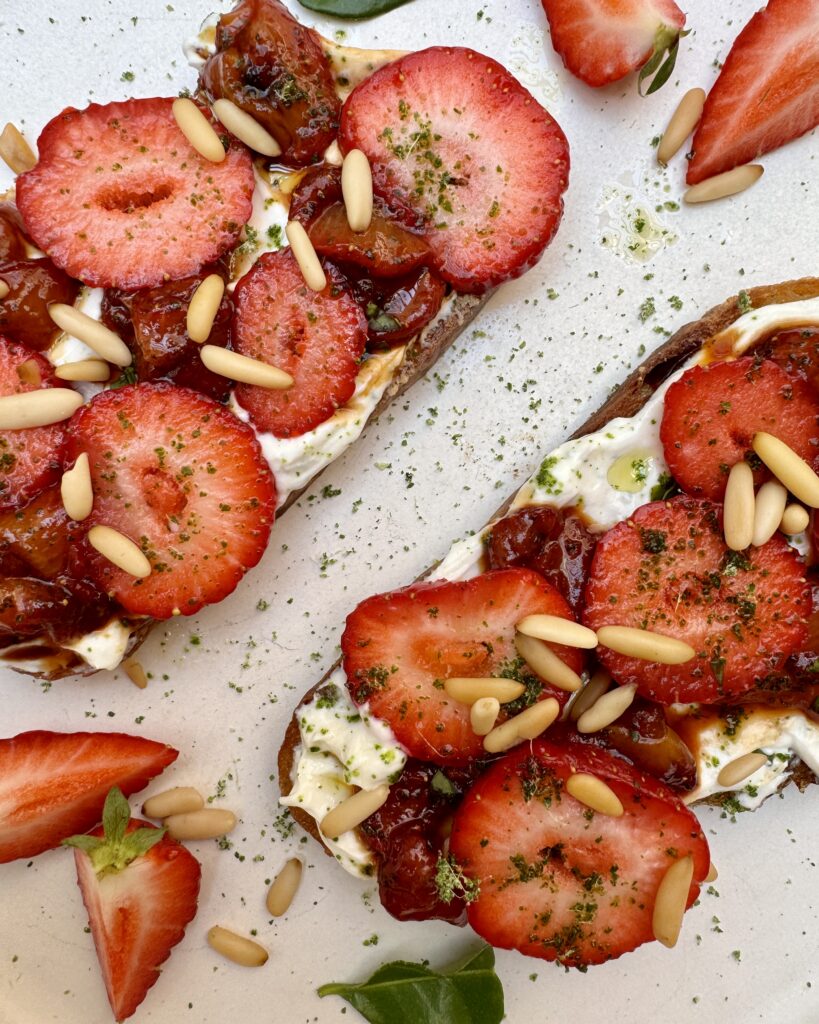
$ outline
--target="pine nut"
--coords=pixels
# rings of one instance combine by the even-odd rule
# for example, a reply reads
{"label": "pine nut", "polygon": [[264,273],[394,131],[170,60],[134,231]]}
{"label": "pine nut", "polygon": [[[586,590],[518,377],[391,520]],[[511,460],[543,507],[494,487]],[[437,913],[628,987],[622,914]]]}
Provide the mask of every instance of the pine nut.
{"label": "pine nut", "polygon": [[341,167],[343,164],[343,157],[337,139],[334,139],[325,151],[323,155],[324,162],[332,166]]}
{"label": "pine nut", "polygon": [[266,898],[266,906],[268,911],[272,916],[277,917],[284,915],[292,903],[301,881],[303,868],[302,862],[296,858],[291,858],[286,863],[271,885]]}
{"label": "pine nut", "polygon": [[579,623],[559,616],[543,614],[533,614],[525,617],[516,625],[517,631],[527,636],[550,642],[583,649],[594,649],[597,645],[597,638],[595,632]]}
{"label": "pine nut", "polygon": [[683,195],[683,200],[689,204],[703,203],[735,195],[745,190],[755,183],[763,174],[763,166],[756,164],[747,164],[714,176],[690,187]]}
{"label": "pine nut", "polygon": [[524,693],[525,685],[514,680],[495,677],[452,677],[444,681],[444,689],[448,696],[460,703],[471,705],[483,698],[495,698],[502,704],[516,699]]}
{"label": "pine nut", "polygon": [[66,512],[71,519],[78,522],[82,521],[88,517],[92,510],[94,498],[88,455],[83,452],[77,458],[74,465],[71,469],[64,472],[61,481],[61,494],[62,502]]}
{"label": "pine nut", "polygon": [[107,382],[110,377],[110,368],[108,363],[99,359],[85,359],[75,361],[57,366],[54,372],[59,379],[67,381],[98,382]]}
{"label": "pine nut", "polygon": [[360,790],[347,798],[324,816],[319,826],[322,833],[328,838],[334,840],[343,834],[355,828],[379,809],[386,801],[389,795],[389,787],[383,783],[372,790]]}
{"label": "pine nut", "polygon": [[117,567],[135,578],[143,579],[148,577],[151,573],[151,566],[149,561],[140,549],[132,540],[113,528],[105,526],[93,526],[88,533],[88,540],[95,549]]}
{"label": "pine nut", "polygon": [[0,430],[17,430],[49,425],[66,420],[83,404],[82,396],[69,388],[56,387],[43,389],[0,397]]}
{"label": "pine nut", "polygon": [[689,896],[693,875],[693,859],[690,854],[676,861],[669,867],[659,885],[655,899],[652,920],[652,928],[655,938],[668,948],[675,946],[678,939]]}
{"label": "pine nut", "polygon": [[203,808],[198,810],[170,815],[164,819],[163,824],[167,827],[169,835],[178,840],[199,840],[214,839],[230,833],[236,827],[237,821],[235,814],[229,810],[216,808]]}
{"label": "pine nut", "polygon": [[520,741],[534,739],[547,729],[556,719],[560,712],[560,706],[553,697],[537,702],[492,730],[485,736],[483,746],[487,752],[496,753],[509,749]]}
{"label": "pine nut", "polygon": [[567,692],[573,692],[581,688],[583,679],[561,660],[547,644],[536,638],[517,633],[515,639],[515,644],[517,652],[537,675],[549,683]]}
{"label": "pine nut", "polygon": [[312,291],[321,292],[326,286],[326,276],[312,243],[303,226],[297,221],[288,221],[285,228],[285,232],[292,251],[304,278],[305,282]]}
{"label": "pine nut", "polygon": [[679,639],[647,630],[624,626],[605,626],[597,631],[598,640],[601,645],[626,656],[634,657],[659,663],[673,665],[685,663],[695,657],[696,652],[690,645]]}
{"label": "pine nut", "polygon": [[150,818],[161,819],[174,815],[198,811],[204,807],[204,800],[200,792],[192,787],[174,787],[152,796],[145,801],[142,808],[143,814]]}
{"label": "pine nut", "polygon": [[7,123],[0,135],[0,157],[15,174],[22,174],[34,168],[37,163],[37,158],[32,149],[19,130],[12,123]]}
{"label": "pine nut", "polygon": [[256,967],[264,965],[269,957],[267,950],[256,941],[219,926],[214,926],[207,932],[207,941],[214,950],[226,958],[241,966]]}
{"label": "pine nut", "polygon": [[364,152],[358,149],[353,149],[346,154],[343,161],[341,177],[342,192],[348,223],[352,231],[359,233],[365,232],[370,226],[373,209],[373,196],[372,173],[368,158]]}
{"label": "pine nut", "polygon": [[717,781],[720,786],[727,788],[733,788],[768,763],[768,757],[760,751],[753,751],[740,756],[723,766],[718,775]]}
{"label": "pine nut", "polygon": [[710,883],[716,881],[718,877],[718,872],[716,866],[712,863],[710,863],[708,873],[703,881]]}
{"label": "pine nut", "polygon": [[760,546],[766,543],[780,527],[787,501],[787,490],[777,481],[768,481],[762,485],[757,493],[755,503],[754,525],[752,541],[753,546]]}
{"label": "pine nut", "polygon": [[52,320],[60,329],[81,341],[96,352],[102,359],[121,367],[129,366],[132,362],[132,354],[120,337],[101,323],[71,305],[60,303],[53,303],[48,306],[48,313]]}
{"label": "pine nut", "polygon": [[592,705],[577,718],[577,729],[579,733],[588,734],[596,732],[612,724],[628,709],[633,702],[636,695],[637,685],[633,683],[617,687],[605,693]]}
{"label": "pine nut", "polygon": [[42,377],[39,365],[35,359],[28,359],[18,365],[16,372],[21,382],[27,384],[40,388],[42,384]]}
{"label": "pine nut", "polygon": [[143,689],[147,688],[148,680],[145,670],[139,661],[134,658],[130,658],[122,663],[122,667],[128,677],[138,688]]}
{"label": "pine nut", "polygon": [[679,150],[682,145],[697,125],[701,117],[706,95],[704,90],[700,88],[692,88],[685,93],[674,112],[663,135],[657,150],[657,162],[665,167],[669,161]]}
{"label": "pine nut", "polygon": [[225,282],[219,274],[211,274],[198,285],[191,297],[187,311],[186,326],[188,336],[195,342],[200,344],[205,342],[209,337],[225,291]]}
{"label": "pine nut", "polygon": [[779,527],[782,533],[791,536],[804,532],[807,528],[809,524],[810,518],[809,514],[803,506],[795,503],[791,503],[784,509]]}
{"label": "pine nut", "polygon": [[741,461],[732,466],[728,476],[724,500],[723,517],[724,536],[727,547],[734,551],[743,551],[751,544],[754,530],[755,502],[753,472],[747,462]]}
{"label": "pine nut", "polygon": [[569,718],[576,722],[588,709],[594,705],[601,696],[607,692],[611,684],[611,678],[608,672],[603,669],[598,669],[570,703],[569,708]]}
{"label": "pine nut", "polygon": [[212,108],[215,115],[224,127],[245,145],[256,152],[269,157],[275,157],[281,155],[282,150],[275,138],[257,121],[248,113],[226,98],[220,98],[214,102]]}
{"label": "pine nut", "polygon": [[819,477],[807,463],[786,444],[775,436],[765,432],[758,432],[754,436],[752,444],[755,452],[782,484],[802,503],[813,508],[819,508]]}
{"label": "pine nut", "polygon": [[209,370],[222,376],[245,383],[269,389],[284,390],[292,387],[294,382],[292,377],[284,371],[271,365],[233,351],[205,343],[200,351],[201,360]]}
{"label": "pine nut", "polygon": [[173,102],[172,111],[178,126],[192,147],[204,158],[215,163],[220,163],[225,159],[226,153],[223,145],[218,135],[205,115],[195,103],[190,98],[178,98]]}
{"label": "pine nut", "polygon": [[0,300],[5,299],[8,295],[10,291],[10,287],[5,280],[0,279]]}
{"label": "pine nut", "polygon": [[494,727],[500,711],[500,703],[496,697],[483,697],[472,703],[470,711],[470,722],[474,733],[479,736],[486,736]]}
{"label": "pine nut", "polygon": [[613,817],[620,817],[625,812],[622,803],[616,794],[602,779],[587,773],[578,773],[572,775],[566,780],[565,789],[576,800],[595,811]]}

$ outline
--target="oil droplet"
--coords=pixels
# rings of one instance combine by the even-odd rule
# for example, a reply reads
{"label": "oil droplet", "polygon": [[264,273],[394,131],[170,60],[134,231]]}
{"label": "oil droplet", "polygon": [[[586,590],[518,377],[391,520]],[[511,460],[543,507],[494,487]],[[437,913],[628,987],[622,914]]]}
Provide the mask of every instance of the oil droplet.
{"label": "oil droplet", "polygon": [[653,458],[652,453],[645,451],[635,451],[621,456],[612,463],[607,473],[607,481],[616,490],[628,493],[636,493],[645,488],[649,473],[649,469]]}

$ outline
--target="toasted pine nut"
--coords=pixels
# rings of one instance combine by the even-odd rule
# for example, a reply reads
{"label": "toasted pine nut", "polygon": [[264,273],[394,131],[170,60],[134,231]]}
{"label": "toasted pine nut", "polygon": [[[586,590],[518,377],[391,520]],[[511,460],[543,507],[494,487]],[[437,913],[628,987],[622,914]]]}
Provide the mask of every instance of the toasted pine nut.
{"label": "toasted pine nut", "polygon": [[84,451],[77,458],[72,468],[64,472],[61,481],[61,496],[63,505],[68,516],[75,521],[82,521],[90,515],[93,506],[94,496],[88,456]]}
{"label": "toasted pine nut", "polygon": [[131,539],[114,529],[106,526],[98,525],[91,528],[88,533],[88,540],[95,549],[113,564],[128,574],[140,579],[147,578],[151,573],[151,564],[147,558],[140,549]]}
{"label": "toasted pine nut", "polygon": [[174,787],[149,797],[143,804],[142,811],[148,818],[163,819],[173,815],[188,813],[198,811],[204,807],[204,800],[200,792],[192,787]]}
{"label": "toasted pine nut", "polygon": [[213,372],[237,381],[268,389],[285,390],[293,386],[294,380],[288,373],[274,366],[230,350],[205,343],[199,353],[205,366]]}
{"label": "toasted pine nut", "polygon": [[0,300],[5,299],[8,295],[10,291],[10,287],[5,280],[0,279]]}
{"label": "toasted pine nut", "polygon": [[569,708],[569,718],[576,722],[588,709],[594,705],[601,696],[607,692],[611,684],[611,678],[608,672],[603,669],[598,669],[570,703]]}
{"label": "toasted pine nut", "polygon": [[343,161],[341,179],[342,193],[349,226],[355,232],[360,233],[366,231],[371,223],[373,207],[373,196],[372,173],[368,158],[364,152],[358,149],[353,149],[346,154]]}
{"label": "toasted pine nut", "polygon": [[725,492],[723,513],[725,542],[728,548],[735,551],[745,550],[751,543],[754,529],[755,509],[755,501],[753,472],[747,462],[743,460],[733,465],[729,473]]}
{"label": "toasted pine nut", "polygon": [[168,833],[177,840],[201,840],[217,838],[230,833],[236,827],[237,821],[235,814],[229,810],[217,808],[203,808],[194,811],[172,814],[165,818],[163,823],[168,829]]}
{"label": "toasted pine nut", "polygon": [[500,703],[496,697],[483,697],[472,703],[470,711],[470,722],[474,733],[479,736],[486,736],[494,727],[500,711]]}
{"label": "toasted pine nut", "polygon": [[197,105],[189,98],[177,98],[172,105],[172,112],[178,126],[192,147],[203,157],[211,162],[220,163],[225,159],[226,152],[218,135],[205,115]]}
{"label": "toasted pine nut", "polygon": [[679,150],[682,145],[695,128],[701,117],[706,95],[704,90],[700,88],[692,88],[685,93],[674,112],[663,135],[657,150],[657,162],[665,167],[669,161]]}
{"label": "toasted pine nut", "polygon": [[597,633],[600,644],[623,655],[670,665],[682,664],[694,658],[697,653],[690,645],[679,639],[647,630],[631,627],[614,625],[601,627]]}
{"label": "toasted pine nut", "polygon": [[110,379],[110,368],[108,363],[103,360],[90,358],[66,363],[56,367],[54,373],[59,379],[69,381],[96,382],[104,382]]}
{"label": "toasted pine nut", "polygon": [[494,728],[485,736],[483,745],[486,752],[495,753],[506,750],[526,739],[534,739],[547,729],[556,719],[560,712],[560,706],[554,698],[547,698],[532,705],[528,708]]}
{"label": "toasted pine nut", "polygon": [[355,828],[381,807],[389,797],[389,786],[382,784],[371,790],[360,790],[347,798],[325,815],[319,825],[321,832],[329,839],[336,839],[341,835]]}
{"label": "toasted pine nut", "polygon": [[763,174],[763,167],[758,164],[747,164],[716,175],[690,187],[683,195],[683,199],[686,203],[691,204],[707,202],[737,194],[745,190],[755,183]]}
{"label": "toasted pine nut", "polygon": [[274,137],[251,115],[226,98],[220,98],[213,103],[212,108],[214,113],[220,122],[237,138],[249,148],[260,154],[270,157],[280,156],[282,149]]}
{"label": "toasted pine nut", "polygon": [[120,337],[101,323],[71,305],[60,303],[53,303],[48,306],[48,313],[52,320],[60,329],[81,341],[96,352],[102,359],[121,367],[129,366],[132,362],[132,354]]}
{"label": "toasted pine nut", "polygon": [[516,650],[532,670],[544,680],[565,691],[572,692],[581,688],[583,680],[570,667],[563,662],[547,644],[537,638],[517,633],[515,639]]}
{"label": "toasted pine nut", "polygon": [[15,174],[22,174],[34,168],[37,162],[37,158],[32,149],[20,131],[12,123],[7,123],[0,135],[0,157]]}
{"label": "toasted pine nut", "polygon": [[595,632],[581,624],[560,616],[544,614],[533,614],[525,617],[516,625],[517,631],[527,636],[550,642],[583,649],[594,649],[597,645],[597,638]]}
{"label": "toasted pine nut", "polygon": [[784,510],[779,527],[781,532],[789,536],[795,535],[804,532],[807,528],[809,524],[810,518],[809,514],[803,506],[795,503],[791,503]]}
{"label": "toasted pine nut", "polygon": [[280,917],[288,910],[295,896],[301,881],[303,866],[301,861],[296,858],[290,858],[285,864],[269,888],[266,900],[266,906],[269,913],[275,917]]}
{"label": "toasted pine nut", "polygon": [[787,500],[787,490],[777,481],[768,481],[762,485],[757,493],[755,503],[754,525],[752,541],[753,546],[760,546],[766,543],[780,527]]}
{"label": "toasted pine nut", "polygon": [[579,733],[588,734],[601,730],[617,720],[633,702],[636,694],[636,684],[632,683],[617,687],[601,695],[597,701],[583,712],[577,719],[577,728]]}
{"label": "toasted pine nut", "polygon": [[42,384],[42,377],[39,365],[35,359],[28,359],[18,365],[16,372],[22,383],[33,385],[39,388]]}
{"label": "toasted pine nut", "polygon": [[207,941],[212,948],[226,958],[239,965],[249,967],[256,967],[264,965],[268,961],[269,954],[265,948],[255,941],[219,926],[214,926],[207,932]]}
{"label": "toasted pine nut", "polygon": [[48,425],[66,420],[83,404],[82,396],[70,388],[56,387],[0,396],[0,430],[16,430]]}
{"label": "toasted pine nut", "polygon": [[711,882],[715,881],[718,877],[718,872],[716,867],[712,862],[709,866],[709,870],[704,880],[706,882]]}
{"label": "toasted pine nut", "polygon": [[807,463],[785,443],[778,438],[766,432],[759,432],[754,435],[752,443],[754,451],[777,478],[800,502],[813,508],[819,508],[819,477]]}
{"label": "toasted pine nut", "polygon": [[343,157],[337,139],[334,139],[325,151],[323,158],[326,163],[332,166],[342,167],[343,163]]}
{"label": "toasted pine nut", "polygon": [[308,235],[301,223],[297,221],[288,221],[285,228],[285,232],[294,256],[298,264],[307,285],[312,291],[321,292],[326,286],[326,276],[318,256]]}
{"label": "toasted pine nut", "polygon": [[587,773],[577,773],[572,775],[566,780],[565,787],[567,792],[577,800],[593,810],[612,817],[620,817],[625,812],[622,803],[610,786],[600,778]]}
{"label": "toasted pine nut", "polygon": [[225,282],[219,274],[211,274],[198,285],[191,297],[187,312],[186,325],[188,336],[196,343],[204,343],[209,337],[225,291]]}
{"label": "toasted pine nut", "polygon": [[726,788],[733,788],[768,763],[768,757],[760,751],[753,751],[740,756],[729,762],[720,770],[717,779],[719,785]]}
{"label": "toasted pine nut", "polygon": [[147,688],[148,682],[147,674],[139,661],[134,658],[130,658],[122,663],[122,667],[128,677],[138,688],[143,689]]}
{"label": "toasted pine nut", "polygon": [[668,948],[675,946],[679,936],[693,878],[693,859],[690,854],[672,863],[660,883],[656,895],[652,918],[652,928],[655,938]]}
{"label": "toasted pine nut", "polygon": [[494,697],[502,704],[516,699],[524,693],[525,685],[514,680],[495,677],[452,677],[444,680],[444,689],[448,696],[461,703],[470,705],[483,698]]}

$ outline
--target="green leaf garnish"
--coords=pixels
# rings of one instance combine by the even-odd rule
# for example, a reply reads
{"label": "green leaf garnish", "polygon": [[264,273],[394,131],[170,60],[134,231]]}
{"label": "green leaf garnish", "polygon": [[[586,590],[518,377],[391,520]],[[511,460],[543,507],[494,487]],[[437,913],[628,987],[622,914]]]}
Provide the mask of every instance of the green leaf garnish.
{"label": "green leaf garnish", "polygon": [[102,876],[122,870],[138,857],[147,852],[164,837],[167,828],[140,828],[126,834],[131,815],[129,804],[118,787],[113,787],[106,797],[102,818],[104,838],[87,835],[76,835],[63,840],[62,845],[81,849],[88,855],[98,876]]}
{"label": "green leaf garnish", "polygon": [[411,0],[299,0],[303,7],[318,12],[346,19],[362,19],[376,16],[385,13],[406,3]]}

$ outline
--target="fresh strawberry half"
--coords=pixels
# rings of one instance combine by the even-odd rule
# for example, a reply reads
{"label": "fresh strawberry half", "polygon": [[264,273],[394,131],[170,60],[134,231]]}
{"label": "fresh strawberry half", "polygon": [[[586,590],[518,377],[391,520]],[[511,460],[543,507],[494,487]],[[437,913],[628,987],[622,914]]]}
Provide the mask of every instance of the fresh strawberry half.
{"label": "fresh strawberry half", "polygon": [[248,412],[256,428],[283,438],[297,436],[317,427],[349,400],[355,389],[355,381],[367,340],[367,323],[361,310],[348,291],[334,283],[332,268],[327,267],[329,282],[322,292],[314,292],[308,287],[290,249],[263,254],[237,286],[234,295],[236,308],[232,335],[234,348],[242,354],[276,366],[290,374],[295,382],[288,390],[273,390],[240,383],[235,390],[236,399]]}
{"label": "fresh strawberry half", "polygon": [[103,824],[88,835],[74,835],[64,843],[75,848],[77,876],[110,1003],[117,1022],[130,1018],[161,974],[160,968],[184,935],[186,927],[196,914],[201,874],[200,862],[182,845],[166,835],[166,830],[130,816],[130,809],[121,791],[114,787],[104,802]]}
{"label": "fresh strawberry half", "polygon": [[685,15],[672,0],[541,0],[549,22],[553,46],[570,72],[591,86],[603,86],[618,80],[640,68],[640,81],[655,75],[645,93],[649,94],[660,88],[672,73],[676,60],[680,35],[686,19]]}
{"label": "fresh strawberry half", "polygon": [[[469,924],[492,945],[579,968],[611,960],[653,939],[652,918],[657,890],[668,868],[678,860],[691,855],[695,871],[686,906],[691,906],[708,871],[710,859],[707,841],[695,816],[666,786],[607,752],[590,747],[561,747],[541,739],[500,759],[473,785],[455,814],[450,843],[452,872],[461,869],[471,900],[468,906]],[[566,781],[575,773],[588,773],[605,782],[622,802],[624,813],[620,818],[595,812],[566,792]]]}
{"label": "fresh strawberry half", "polygon": [[391,206],[421,216],[438,272],[459,291],[478,293],[524,272],[535,264],[556,231],[562,212],[562,195],[568,184],[569,154],[565,135],[549,113],[497,62],[470,49],[436,47],[408,55],[379,69],[352,92],[343,107],[339,140],[343,151],[362,148],[372,164],[374,188]]}
{"label": "fresh strawberry half", "polygon": [[722,500],[730,468],[745,458],[754,468],[757,485],[770,476],[752,450],[753,434],[763,431],[773,434],[786,443],[811,465],[819,461],[819,401],[806,383],[790,376],[774,362],[746,357],[732,361],[692,367],[669,387],[665,397],[660,432],[665,458],[673,476],[687,493],[717,501]]}
{"label": "fresh strawberry half", "polygon": [[819,7],[814,0],[770,0],[765,8],[755,13],[736,39],[706,100],[701,120],[693,138],[693,155],[688,166],[687,181],[692,184],[750,161],[800,136],[819,124]]}
{"label": "fresh strawberry half", "polygon": [[254,179],[249,152],[233,142],[222,163],[214,163],[201,156],[188,142],[174,119],[171,98],[152,98],[89,106],[83,110],[68,108],[46,125],[38,141],[40,157],[36,166],[17,179],[17,202],[31,238],[62,268],[88,285],[132,289],[154,286],[167,280],[193,274],[233,246],[250,214]]}
{"label": "fresh strawberry half", "polygon": [[[514,642],[516,623],[529,614],[542,613],[573,619],[571,609],[556,589],[531,570],[512,569],[487,572],[467,581],[424,583],[364,600],[348,618],[342,640],[343,662],[351,695],[357,704],[368,703],[372,713],[388,722],[401,744],[414,757],[441,765],[463,765],[484,753],[482,738],[471,729],[468,706],[455,701],[444,691],[444,680],[451,677],[494,676],[518,679],[526,684],[526,693],[514,703],[503,705],[501,720],[530,704],[550,696],[565,704],[568,695],[537,678],[517,655]],[[583,667],[583,654],[579,650],[552,644],[556,654],[578,673]]]}
{"label": "fresh strawberry half", "polygon": [[605,625],[620,625],[646,629],[686,641],[696,652],[694,659],[679,665],[663,665],[598,648],[598,657],[619,684],[636,683],[644,695],[662,704],[681,702],[718,703],[761,685],[781,671],[788,656],[801,650],[807,638],[806,618],[811,610],[810,589],[804,578],[805,565],[781,536],[741,553],[728,549],[723,538],[721,505],[681,496],[666,502],[656,502],[640,507],[629,520],[618,524],[598,541],[587,585],[583,622],[595,630]]}
{"label": "fresh strawberry half", "polygon": [[88,546],[88,571],[92,579],[131,613],[163,619],[175,614],[191,614],[231,593],[245,572],[259,561],[265,549],[274,516],[276,496],[274,480],[251,428],[218,403],[193,391],[164,383],[132,385],[100,394],[76,413],[70,424],[70,459],[88,453],[94,491],[94,508],[83,526],[106,525],[120,531],[140,546],[152,565],[151,575],[140,581],[120,570]]}
{"label": "fresh strawberry half", "polygon": [[0,740],[0,863],[33,856],[57,846],[72,833],[89,829],[98,822],[107,793],[116,784],[127,794],[138,792],[177,758],[178,752],[165,744],[120,733],[67,733],[33,731]]}

